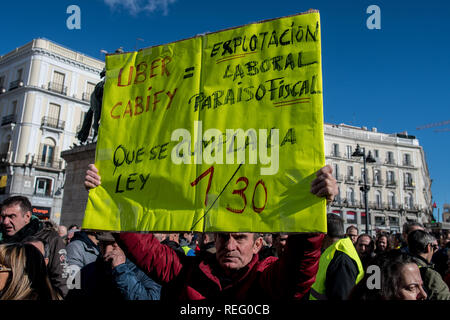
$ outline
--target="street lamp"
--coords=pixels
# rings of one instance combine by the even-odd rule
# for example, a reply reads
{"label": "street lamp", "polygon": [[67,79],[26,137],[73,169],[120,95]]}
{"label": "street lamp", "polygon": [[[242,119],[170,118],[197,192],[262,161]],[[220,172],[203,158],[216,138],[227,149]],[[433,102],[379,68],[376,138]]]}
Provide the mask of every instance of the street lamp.
{"label": "street lamp", "polygon": [[361,149],[358,143],[356,149],[351,156],[356,157],[363,157],[364,177],[364,185],[359,189],[364,192],[364,199],[366,218],[366,233],[370,235],[371,235],[371,232],[369,232],[369,219],[370,219],[368,207],[368,190],[369,192],[371,186],[367,185],[367,179],[366,162],[369,163],[375,163],[376,161],[372,156],[370,150],[366,158],[365,148]]}

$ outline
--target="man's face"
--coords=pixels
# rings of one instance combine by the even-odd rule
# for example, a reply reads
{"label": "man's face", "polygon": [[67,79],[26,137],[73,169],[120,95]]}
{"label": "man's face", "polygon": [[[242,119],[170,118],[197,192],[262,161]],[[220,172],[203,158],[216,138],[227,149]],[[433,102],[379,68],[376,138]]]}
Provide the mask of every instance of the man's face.
{"label": "man's face", "polygon": [[403,266],[400,271],[401,275],[401,282],[399,290],[398,295],[401,300],[424,300],[428,297],[423,288],[423,284],[419,269],[416,264],[411,263]]}
{"label": "man's face", "polygon": [[19,204],[15,204],[15,205],[4,207],[1,212],[1,225],[4,231],[7,236],[12,236],[15,234],[30,222],[31,216],[31,212],[29,211],[24,213],[23,214]]}
{"label": "man's face", "polygon": [[371,240],[369,237],[364,236],[359,238],[356,244],[356,249],[360,257],[367,255],[369,253],[370,249],[369,247]]}
{"label": "man's face", "polygon": [[355,229],[350,229],[347,234],[347,235],[351,240],[353,244],[355,244],[357,240],[358,236],[357,230]]}
{"label": "man's face", "polygon": [[383,236],[381,237],[380,237],[377,244],[378,246],[381,251],[385,251],[387,248],[387,238]]}
{"label": "man's face", "polygon": [[288,237],[288,235],[279,235],[277,238],[276,242],[274,243],[277,253],[278,257],[281,257],[285,249]]}
{"label": "man's face", "polygon": [[264,240],[270,247],[272,244],[272,234],[270,233],[268,233],[264,235]]}
{"label": "man's face", "polygon": [[220,233],[216,235],[216,240],[215,244],[216,248],[216,258],[220,266],[227,272],[239,270],[247,265],[252,259],[254,254],[257,254],[262,245],[262,238],[258,238],[255,242],[253,233]]}

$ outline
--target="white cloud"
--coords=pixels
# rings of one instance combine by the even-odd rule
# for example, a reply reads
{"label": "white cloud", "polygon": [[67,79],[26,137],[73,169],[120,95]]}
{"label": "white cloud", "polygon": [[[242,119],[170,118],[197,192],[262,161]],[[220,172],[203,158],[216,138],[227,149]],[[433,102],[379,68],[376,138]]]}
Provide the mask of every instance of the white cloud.
{"label": "white cloud", "polygon": [[122,7],[130,12],[130,14],[135,15],[141,12],[149,12],[151,13],[157,11],[162,11],[163,15],[168,15],[168,8],[169,4],[175,3],[177,0],[103,0],[112,9],[116,9]]}

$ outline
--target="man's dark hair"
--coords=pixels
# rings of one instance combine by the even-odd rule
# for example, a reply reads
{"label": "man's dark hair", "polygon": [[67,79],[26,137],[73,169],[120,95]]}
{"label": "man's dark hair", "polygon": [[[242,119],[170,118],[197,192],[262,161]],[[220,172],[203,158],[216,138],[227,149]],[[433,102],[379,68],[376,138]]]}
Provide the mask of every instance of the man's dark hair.
{"label": "man's dark hair", "polygon": [[436,239],[436,238],[429,233],[425,231],[421,230],[416,230],[411,232],[408,236],[408,244],[409,252],[414,255],[417,255],[421,253],[426,253],[427,251],[427,246],[437,240]]}
{"label": "man's dark hair", "polygon": [[33,243],[40,242],[43,244],[44,248],[44,258],[49,258],[49,245],[47,241],[41,238],[34,236],[26,236],[22,241],[22,243]]}
{"label": "man's dark hair", "polygon": [[403,234],[404,232],[407,236],[410,232],[412,227],[417,226],[423,228],[424,228],[422,224],[416,221],[411,221],[413,222],[405,222],[403,225]]}
{"label": "man's dark hair", "polygon": [[28,211],[32,212],[32,207],[31,203],[27,197],[21,196],[14,196],[6,199],[2,202],[1,209],[2,210],[7,207],[18,205],[19,205],[22,212],[24,214]]}
{"label": "man's dark hair", "polygon": [[351,229],[355,229],[358,233],[358,228],[356,226],[352,225],[351,224],[348,228],[347,226],[346,233],[347,235],[348,233]]}
{"label": "man's dark hair", "polygon": [[327,234],[329,237],[336,238],[343,238],[345,237],[344,230],[344,223],[343,219],[339,216],[335,214],[327,214]]}

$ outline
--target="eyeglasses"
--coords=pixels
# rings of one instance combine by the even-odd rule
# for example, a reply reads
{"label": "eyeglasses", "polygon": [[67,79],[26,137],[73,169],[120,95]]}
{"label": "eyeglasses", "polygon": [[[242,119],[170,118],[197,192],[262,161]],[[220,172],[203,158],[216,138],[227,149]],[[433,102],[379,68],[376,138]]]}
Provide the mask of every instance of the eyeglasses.
{"label": "eyeglasses", "polygon": [[437,251],[439,248],[440,247],[436,244],[430,244],[434,251]]}
{"label": "eyeglasses", "polygon": [[8,272],[12,271],[12,269],[4,266],[0,265],[0,272]]}

